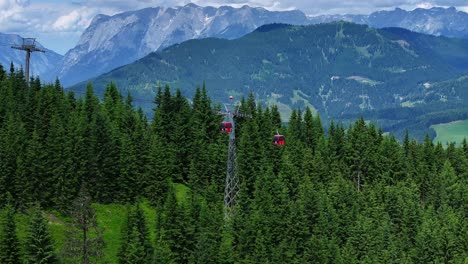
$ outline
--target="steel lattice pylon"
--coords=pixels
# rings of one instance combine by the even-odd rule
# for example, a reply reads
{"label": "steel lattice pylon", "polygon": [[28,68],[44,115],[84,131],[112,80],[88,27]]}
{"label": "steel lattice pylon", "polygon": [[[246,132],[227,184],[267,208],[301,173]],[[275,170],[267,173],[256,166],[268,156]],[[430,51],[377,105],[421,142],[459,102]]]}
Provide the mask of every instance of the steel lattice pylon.
{"label": "steel lattice pylon", "polygon": [[240,190],[239,179],[237,173],[236,147],[234,128],[233,129],[230,136],[228,150],[227,168],[224,201],[225,219],[229,219],[232,215],[237,204],[236,198]]}
{"label": "steel lattice pylon", "polygon": [[249,118],[251,115],[244,114],[239,112],[235,110],[231,112],[229,109],[230,104],[224,104],[226,111],[219,111],[217,115],[225,115],[229,121],[232,125],[232,127],[229,138],[227,165],[225,187],[224,204],[225,216],[225,220],[229,219],[233,214],[235,210],[237,203],[237,196],[240,191],[240,185],[239,178],[237,174],[236,146],[235,123],[234,116]]}

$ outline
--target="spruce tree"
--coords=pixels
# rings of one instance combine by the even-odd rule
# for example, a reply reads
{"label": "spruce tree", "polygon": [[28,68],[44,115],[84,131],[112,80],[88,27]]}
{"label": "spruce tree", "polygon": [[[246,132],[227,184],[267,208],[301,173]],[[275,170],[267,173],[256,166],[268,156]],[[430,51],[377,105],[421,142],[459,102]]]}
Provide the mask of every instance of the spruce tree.
{"label": "spruce tree", "polygon": [[[22,189],[16,189],[15,186],[17,184],[16,173],[18,169],[18,158],[24,156],[27,134],[18,114],[9,114],[3,128],[0,128],[0,207],[6,204],[7,199],[6,194],[8,193],[12,194],[14,198],[18,198],[18,192]],[[27,181],[22,181],[20,185],[24,188],[27,184]]]}
{"label": "spruce tree", "polygon": [[177,90],[175,96],[172,101],[172,111],[174,114],[174,118],[171,122],[173,127],[170,137],[170,141],[173,145],[174,157],[174,165],[172,175],[174,182],[187,182],[190,163],[192,156],[190,152],[192,148],[192,131],[190,125],[190,118],[191,112],[187,100],[182,95],[180,90]]}
{"label": "spruce tree", "polygon": [[58,115],[54,114],[51,121],[49,134],[47,140],[47,149],[46,172],[49,185],[52,190],[50,200],[54,207],[64,211],[69,208],[74,196],[77,191],[77,182],[78,180],[74,171],[73,170],[73,158],[72,147],[66,133],[66,124],[63,124]]}
{"label": "spruce tree", "polygon": [[134,202],[139,191],[138,188],[138,180],[137,175],[138,167],[136,166],[137,158],[137,150],[135,147],[130,135],[124,132],[121,136],[121,142],[120,159],[119,163],[120,171],[118,178],[120,194],[120,200],[123,202]]}
{"label": "spruce tree", "polygon": [[117,200],[120,195],[124,196],[119,188],[120,165],[121,151],[121,144],[119,141],[119,133],[117,127],[116,129],[117,124],[113,123],[105,111],[100,111],[95,114],[96,122],[95,120],[94,128],[95,146],[93,152],[96,156],[90,161],[95,162],[96,175],[90,179],[91,183],[90,191],[96,201],[104,203],[109,203]]}
{"label": "spruce tree", "polygon": [[14,208],[9,204],[8,204],[4,212],[4,215],[2,219],[2,231],[0,234],[0,263],[5,264],[16,264],[20,263],[20,253],[19,242],[16,231],[16,222],[14,218],[15,212]]}
{"label": "spruce tree", "polygon": [[182,257],[184,249],[182,245],[184,239],[184,235],[182,229],[184,224],[182,221],[184,212],[182,207],[177,204],[174,188],[170,188],[165,202],[158,228],[158,236],[156,239],[156,263],[182,263]]}
{"label": "spruce tree", "polygon": [[140,206],[138,204],[129,209],[128,213],[127,222],[124,228],[124,235],[123,233],[124,240],[122,245],[119,251],[119,263],[153,263],[153,248],[149,239],[149,232],[147,228],[144,213]]}
{"label": "spruce tree", "polygon": [[466,138],[464,138],[461,145],[462,147],[461,146],[463,153],[464,153],[466,158],[468,159],[468,142]]}
{"label": "spruce tree", "polygon": [[[217,202],[206,203],[202,201],[200,208],[200,212],[199,221],[197,221],[198,228],[197,229],[196,241],[195,262],[198,263],[219,263],[218,255],[221,245],[221,230],[223,223],[223,216],[221,203]],[[215,190],[215,186],[211,186],[208,191],[211,192]]]}
{"label": "spruce tree", "polygon": [[59,263],[54,251],[52,238],[47,226],[47,222],[43,217],[41,209],[38,206],[32,211],[28,229],[28,233],[25,245],[25,263],[42,263],[46,264]]}
{"label": "spruce tree", "polygon": [[19,157],[15,183],[18,204],[23,207],[30,205],[36,201],[46,206],[50,205],[48,200],[51,194],[52,188],[50,188],[50,182],[46,177],[46,155],[44,148],[38,133],[34,130],[32,137],[28,142],[28,146],[24,154]]}
{"label": "spruce tree", "polygon": [[172,165],[167,159],[165,149],[166,151],[167,147],[165,143],[161,137],[157,135],[152,135],[150,143],[150,148],[146,173],[145,177],[148,184],[145,189],[146,196],[150,200],[151,204],[155,206],[162,207],[165,199],[169,190],[170,176]]}
{"label": "spruce tree", "polygon": [[126,244],[124,250],[123,247],[119,253],[120,257],[119,258],[119,263],[124,264],[134,264],[153,263],[146,259],[146,254],[145,249],[141,242],[140,238],[140,234],[136,226],[131,226],[125,242]]}

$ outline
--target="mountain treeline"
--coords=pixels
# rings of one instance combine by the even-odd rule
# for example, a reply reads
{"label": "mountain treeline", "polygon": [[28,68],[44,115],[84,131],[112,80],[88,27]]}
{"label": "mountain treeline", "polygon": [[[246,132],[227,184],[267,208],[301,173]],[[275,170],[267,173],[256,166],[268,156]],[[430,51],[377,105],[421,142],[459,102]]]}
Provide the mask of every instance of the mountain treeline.
{"label": "mountain treeline", "polygon": [[[422,143],[406,137],[402,144],[362,118],[349,127],[332,123],[325,132],[319,116],[314,116],[309,109],[292,111],[288,127],[283,126],[277,107],[265,108],[256,104],[253,94],[240,101],[240,111],[250,114],[252,118],[239,118],[236,123],[238,173],[242,185],[234,215],[228,222],[224,220],[223,203],[228,135],[218,131],[222,117],[217,115],[204,86],[198,89],[190,102],[178,91],[160,87],[154,101],[154,119],[148,121],[143,111],[134,109],[131,95],[123,96],[114,84],[108,84],[101,99],[95,96],[91,83],[83,96],[65,92],[59,82],[44,85],[36,78],[27,87],[22,70],[15,70],[12,66],[8,72],[0,67],[0,204],[3,209],[0,233],[0,263],[103,263],[101,249],[117,241],[103,241],[91,203],[110,203],[129,204],[116,259],[119,263],[465,263],[468,259],[468,230],[466,220],[468,168],[468,146],[466,139],[461,147],[434,145],[428,136]],[[56,210],[70,216],[63,253],[55,249],[43,211]],[[30,222],[26,239],[18,239],[14,218],[16,214],[27,214]],[[138,203],[141,199],[149,201],[156,214],[156,222],[147,222]],[[286,136],[286,146],[274,146],[271,141],[276,132]],[[175,191],[174,184],[185,184],[189,190],[183,197]]]}

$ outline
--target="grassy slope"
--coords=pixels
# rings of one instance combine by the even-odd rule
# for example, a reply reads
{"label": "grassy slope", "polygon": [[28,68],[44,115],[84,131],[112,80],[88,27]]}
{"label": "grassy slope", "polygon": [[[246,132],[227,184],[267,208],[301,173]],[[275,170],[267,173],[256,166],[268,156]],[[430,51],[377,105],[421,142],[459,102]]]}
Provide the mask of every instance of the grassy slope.
{"label": "grassy slope", "polygon": [[457,146],[462,142],[464,138],[468,138],[468,119],[463,121],[451,122],[452,123],[433,125],[432,127],[436,132],[437,136],[433,139],[435,143],[440,142],[444,145],[449,142],[456,142]]}
{"label": "grassy slope", "polygon": [[[121,242],[121,229],[127,217],[127,210],[125,205],[115,204],[109,204],[105,205],[101,204],[94,204],[93,206],[97,213],[98,225],[104,228],[103,237],[106,243],[104,251],[105,256],[103,262],[106,263],[117,263],[117,256]],[[63,248],[66,234],[65,235],[66,224],[70,219],[61,215],[56,212],[43,212],[49,221],[49,227],[55,242],[55,248],[58,255]],[[156,213],[155,209],[151,207],[147,201],[142,201],[140,204],[144,212],[145,212],[146,220],[150,233],[150,237],[153,243],[155,239],[155,229]],[[28,220],[28,216],[24,214],[17,214],[16,216],[17,232],[21,244],[25,242]],[[189,188],[181,184],[174,184],[177,199],[180,201],[184,201],[189,193]],[[1,215],[3,217],[3,211]]]}

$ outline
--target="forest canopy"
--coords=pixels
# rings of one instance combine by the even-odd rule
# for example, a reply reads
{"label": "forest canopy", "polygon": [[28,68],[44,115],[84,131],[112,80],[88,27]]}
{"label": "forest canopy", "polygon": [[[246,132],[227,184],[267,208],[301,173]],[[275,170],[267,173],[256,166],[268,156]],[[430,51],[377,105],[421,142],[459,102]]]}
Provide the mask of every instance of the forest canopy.
{"label": "forest canopy", "polygon": [[[27,86],[23,72],[12,67],[7,71],[0,66],[0,203],[3,221],[0,230],[0,263],[16,263],[20,260],[34,262],[46,259],[50,263],[103,263],[103,254],[99,249],[118,242],[119,254],[110,258],[120,263],[463,263],[467,260],[468,230],[466,220],[468,168],[468,146],[466,139],[461,146],[433,144],[428,136],[422,143],[406,137],[402,143],[361,118],[348,127],[333,123],[325,130],[318,115],[313,115],[309,108],[293,110],[288,126],[283,125],[277,108],[257,105],[253,94],[239,100],[240,110],[252,118],[236,118],[237,160],[241,189],[233,218],[224,220],[223,197],[226,169],[228,135],[218,130],[223,117],[218,116],[204,85],[196,89],[195,95],[189,102],[180,91],[167,86],[159,88],[154,101],[154,117],[149,121],[141,109],[135,109],[131,95],[122,95],[114,84],[107,84],[104,94],[97,96],[89,83],[83,96],[65,91],[58,80],[55,84],[43,84],[36,78]],[[117,241],[102,241],[102,230],[96,223],[92,204],[128,204],[128,209]],[[67,241],[53,242],[42,212],[58,211],[67,217]],[[27,238],[21,238],[14,220],[15,215],[31,215]],[[139,205],[139,201],[147,201],[156,216],[154,223],[147,221]],[[272,138],[278,132],[285,136],[287,143],[283,146],[272,145]],[[182,199],[174,188],[175,184],[184,185],[189,189]],[[76,235],[85,227],[90,227],[90,237],[84,239]],[[39,237],[44,242],[42,251],[33,246]],[[56,244],[62,244],[63,250],[53,249]]]}

